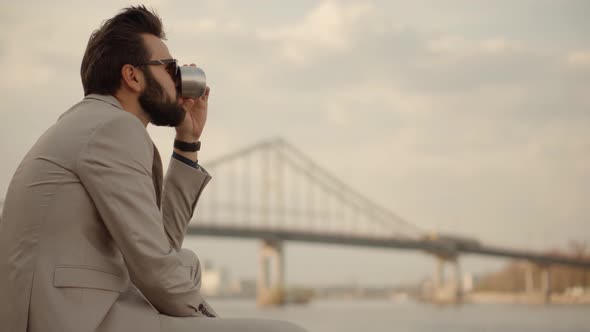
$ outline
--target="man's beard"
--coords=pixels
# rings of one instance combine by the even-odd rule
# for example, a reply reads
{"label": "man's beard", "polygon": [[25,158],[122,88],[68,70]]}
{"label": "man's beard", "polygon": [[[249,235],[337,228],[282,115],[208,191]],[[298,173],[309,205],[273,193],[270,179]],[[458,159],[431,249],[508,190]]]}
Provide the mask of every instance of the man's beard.
{"label": "man's beard", "polygon": [[151,123],[157,126],[164,126],[175,127],[181,124],[185,116],[185,111],[175,100],[171,100],[165,93],[161,85],[157,82],[148,69],[144,71],[146,79],[146,87],[139,97],[139,102],[142,108],[150,117]]}

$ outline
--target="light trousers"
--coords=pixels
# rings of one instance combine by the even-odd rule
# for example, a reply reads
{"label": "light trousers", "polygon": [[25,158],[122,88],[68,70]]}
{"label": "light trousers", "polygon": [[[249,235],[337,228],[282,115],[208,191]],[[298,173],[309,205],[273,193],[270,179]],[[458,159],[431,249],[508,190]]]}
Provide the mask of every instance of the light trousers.
{"label": "light trousers", "polygon": [[159,315],[160,319],[160,328],[161,332],[307,332],[306,330],[294,324],[285,321],[262,319],[234,318],[212,318],[200,317],[198,318],[174,317],[163,315]]}

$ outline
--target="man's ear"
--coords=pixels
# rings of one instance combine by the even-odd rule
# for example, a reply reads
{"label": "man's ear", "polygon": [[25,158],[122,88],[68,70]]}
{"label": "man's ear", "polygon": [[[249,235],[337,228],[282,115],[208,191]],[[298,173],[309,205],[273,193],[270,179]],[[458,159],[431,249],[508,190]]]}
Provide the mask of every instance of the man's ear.
{"label": "man's ear", "polygon": [[143,73],[136,67],[125,63],[121,70],[122,82],[124,86],[133,91],[139,93],[141,92],[143,85],[144,78]]}

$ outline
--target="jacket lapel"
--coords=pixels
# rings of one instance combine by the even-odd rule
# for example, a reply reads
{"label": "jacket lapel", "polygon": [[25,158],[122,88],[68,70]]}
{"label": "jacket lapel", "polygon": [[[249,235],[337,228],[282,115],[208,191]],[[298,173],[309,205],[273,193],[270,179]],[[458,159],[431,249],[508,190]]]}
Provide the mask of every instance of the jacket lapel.
{"label": "jacket lapel", "polygon": [[161,158],[157,147],[153,143],[153,152],[154,150],[153,156],[152,177],[155,191],[158,208],[161,208],[161,196],[163,177],[163,171]]}

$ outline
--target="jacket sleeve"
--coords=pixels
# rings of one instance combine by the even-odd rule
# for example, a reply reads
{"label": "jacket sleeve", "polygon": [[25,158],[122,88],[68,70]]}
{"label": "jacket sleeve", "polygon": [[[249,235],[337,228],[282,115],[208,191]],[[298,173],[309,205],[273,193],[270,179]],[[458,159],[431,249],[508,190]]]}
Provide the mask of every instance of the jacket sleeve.
{"label": "jacket sleeve", "polygon": [[177,250],[181,248],[187,228],[198,200],[203,190],[212,177],[202,168],[197,169],[186,164],[172,157],[170,161],[166,176],[164,182],[162,200],[162,212],[166,234],[172,246]]}
{"label": "jacket sleeve", "polygon": [[152,178],[153,147],[146,130],[136,117],[126,112],[107,121],[96,129],[81,152],[75,168],[82,183],[91,197],[100,216],[122,254],[129,272],[131,280],[158,311],[167,315],[184,317],[189,316],[210,316],[211,309],[200,296],[201,273],[198,258],[192,251],[174,249],[168,239],[157,203]]}

